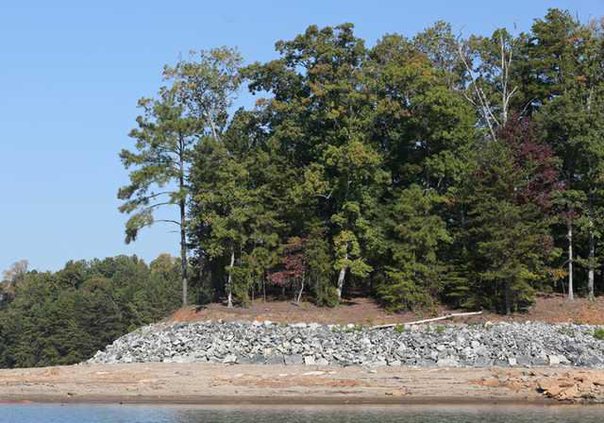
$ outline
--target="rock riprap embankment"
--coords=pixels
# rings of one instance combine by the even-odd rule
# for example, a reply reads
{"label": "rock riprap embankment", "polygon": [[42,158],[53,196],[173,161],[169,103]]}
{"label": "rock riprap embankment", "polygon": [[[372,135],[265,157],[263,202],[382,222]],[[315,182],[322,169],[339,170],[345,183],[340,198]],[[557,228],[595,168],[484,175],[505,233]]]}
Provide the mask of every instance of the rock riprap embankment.
{"label": "rock riprap embankment", "polygon": [[564,324],[526,323],[503,323],[472,325],[413,326],[409,328],[372,329],[352,325],[342,326],[312,324],[275,324],[270,322],[234,323],[210,322],[164,323],[147,326],[121,337],[91,358],[89,363],[176,362],[196,362],[258,364],[361,366],[414,366],[437,367],[470,366],[518,366],[561,365],[604,368],[604,341],[596,339],[593,326]]}

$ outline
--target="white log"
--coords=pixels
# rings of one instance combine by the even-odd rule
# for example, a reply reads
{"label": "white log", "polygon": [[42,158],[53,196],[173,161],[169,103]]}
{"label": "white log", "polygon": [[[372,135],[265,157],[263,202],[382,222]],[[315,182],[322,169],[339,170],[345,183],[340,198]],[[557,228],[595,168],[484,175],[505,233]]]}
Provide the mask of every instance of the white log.
{"label": "white log", "polygon": [[454,313],[434,318],[427,319],[409,322],[388,324],[383,325],[379,325],[371,327],[371,329],[380,329],[394,327],[398,325],[404,325],[404,326],[420,324],[428,323],[436,321],[444,320],[456,317],[462,317],[469,316],[478,315],[482,314],[482,310],[477,312]]}

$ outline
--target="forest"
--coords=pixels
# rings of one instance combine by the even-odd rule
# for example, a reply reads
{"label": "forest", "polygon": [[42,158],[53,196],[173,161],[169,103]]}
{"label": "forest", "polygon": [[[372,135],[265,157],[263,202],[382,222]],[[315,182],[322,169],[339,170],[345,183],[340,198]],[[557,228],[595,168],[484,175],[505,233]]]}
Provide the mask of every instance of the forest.
{"label": "forest", "polygon": [[[275,60],[247,63],[236,48],[222,47],[197,52],[163,69],[163,83],[154,96],[139,99],[140,114],[130,134],[134,144],[119,153],[130,179],[119,191],[120,211],[127,215],[126,242],[134,242],[142,229],[163,224],[179,232],[180,258],[161,256],[149,265],[132,256],[71,263],[56,273],[22,272],[5,278],[0,316],[0,367],[77,362],[131,328],[160,318],[179,306],[219,301],[230,307],[244,307],[256,298],[282,298],[334,307],[344,298],[356,295],[372,296],[389,311],[430,310],[439,304],[472,310],[490,310],[505,314],[526,310],[540,291],[594,297],[604,291],[602,279],[604,200],[604,19],[582,22],[566,11],[551,8],[544,17],[535,19],[530,31],[516,34],[502,27],[489,36],[457,34],[447,22],[439,22],[412,37],[388,33],[371,46],[356,35],[352,23],[322,28],[310,25],[303,34],[275,44]],[[236,108],[246,98],[253,98],[248,106]]]}
{"label": "forest", "polygon": [[4,272],[0,302],[0,368],[47,366],[74,364],[90,358],[94,353],[119,337],[139,327],[162,319],[179,306],[179,284],[180,276],[178,262],[172,257],[163,253],[148,265],[136,257],[119,256],[101,260],[83,261],[70,261],[58,272],[41,272],[28,270],[27,261],[20,261]]}
{"label": "forest", "polygon": [[[164,84],[155,97],[140,99],[141,114],[131,135],[136,143],[134,150],[122,150],[121,159],[130,172],[130,184],[120,189],[121,211],[131,215],[126,228],[127,242],[135,240],[140,229],[159,222],[177,227],[181,234],[181,271],[183,275],[183,302],[213,300],[244,306],[254,297],[278,293],[297,299],[306,295],[318,304],[335,306],[344,295],[360,292],[371,295],[392,311],[430,307],[439,302],[465,308],[485,308],[508,314],[528,307],[537,291],[561,291],[593,297],[599,290],[601,228],[604,208],[601,196],[604,180],[604,42],[602,21],[578,22],[569,12],[553,9],[535,21],[529,33],[514,34],[500,28],[490,36],[457,37],[448,23],[439,22],[411,38],[389,33],[371,47],[355,35],[352,23],[322,28],[313,25],[292,40],[276,42],[277,59],[246,65],[237,50],[225,47],[199,52],[164,69]],[[232,110],[236,95],[245,87],[254,97],[254,106]],[[157,219],[154,212],[164,205],[178,208],[179,219]],[[191,299],[187,285],[195,287]]]}

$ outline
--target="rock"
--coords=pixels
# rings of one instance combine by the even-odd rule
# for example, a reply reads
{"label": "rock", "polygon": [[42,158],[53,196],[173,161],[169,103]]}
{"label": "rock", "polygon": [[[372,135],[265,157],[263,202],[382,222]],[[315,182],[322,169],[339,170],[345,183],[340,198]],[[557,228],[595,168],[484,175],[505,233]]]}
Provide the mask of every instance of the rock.
{"label": "rock", "polygon": [[451,325],[438,332],[425,326],[417,325],[402,333],[392,330],[373,330],[352,324],[341,326],[299,323],[282,326],[269,321],[248,323],[240,322],[217,322],[161,323],[143,327],[116,340],[90,359],[89,363],[192,362],[267,364],[338,366],[394,366],[447,367],[468,366],[483,367],[495,365],[508,367],[512,366],[565,365],[604,368],[604,343],[593,337],[594,326],[582,325],[560,325],[535,322],[525,323],[491,323],[483,325]]}
{"label": "rock", "polygon": [[295,354],[293,355],[285,355],[284,358],[285,365],[300,365],[304,364],[304,360],[301,354]]}
{"label": "rock", "polygon": [[316,364],[314,356],[304,356],[304,364],[308,366],[314,365]]}
{"label": "rock", "polygon": [[321,366],[327,366],[329,365],[329,361],[324,358],[320,358],[316,360],[316,365]]}
{"label": "rock", "polygon": [[439,367],[458,367],[459,365],[458,361],[456,359],[450,358],[443,358],[438,360],[436,364],[438,368]]}
{"label": "rock", "polygon": [[475,359],[474,364],[475,367],[488,367],[493,365],[493,360],[490,359],[485,357],[479,357]]}
{"label": "rock", "polygon": [[538,356],[538,357],[533,358],[532,362],[533,362],[534,365],[539,366],[544,366],[549,364],[547,357]]}
{"label": "rock", "polygon": [[269,365],[284,365],[284,357],[281,355],[271,355],[271,356],[265,358],[265,363]]}
{"label": "rock", "polygon": [[221,361],[225,364],[236,364],[238,360],[238,358],[237,356],[233,354],[230,354],[228,355]]}
{"label": "rock", "polygon": [[294,323],[289,325],[290,327],[295,328],[302,329],[307,327],[307,324],[305,323]]}
{"label": "rock", "polygon": [[529,366],[532,364],[532,360],[530,356],[522,355],[521,355],[516,358],[516,360],[518,365],[523,366]]}
{"label": "rock", "polygon": [[388,363],[384,360],[379,360],[377,361],[372,361],[365,363],[366,366],[370,368],[384,367],[388,365]]}

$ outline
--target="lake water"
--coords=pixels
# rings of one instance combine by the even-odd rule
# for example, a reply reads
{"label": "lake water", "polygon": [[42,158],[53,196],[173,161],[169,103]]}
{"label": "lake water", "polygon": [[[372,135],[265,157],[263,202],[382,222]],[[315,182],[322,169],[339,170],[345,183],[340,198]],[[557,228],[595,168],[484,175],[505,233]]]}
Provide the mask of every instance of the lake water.
{"label": "lake water", "polygon": [[236,407],[219,406],[215,407],[126,405],[111,405],[9,404],[2,404],[0,408],[0,422],[23,423],[160,423],[246,423],[250,422],[323,423],[369,423],[373,422],[386,423],[397,422],[414,423],[604,423],[604,407],[598,406],[580,407],[576,406],[566,407],[552,406],[548,407],[468,406],[459,407],[445,406],[360,406],[314,407],[310,406],[298,407],[258,407],[254,406]]}

